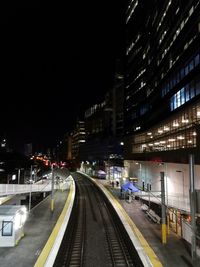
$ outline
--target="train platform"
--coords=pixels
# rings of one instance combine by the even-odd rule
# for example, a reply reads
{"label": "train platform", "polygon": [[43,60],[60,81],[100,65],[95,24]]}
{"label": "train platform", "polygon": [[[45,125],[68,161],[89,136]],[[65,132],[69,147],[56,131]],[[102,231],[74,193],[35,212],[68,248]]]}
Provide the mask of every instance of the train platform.
{"label": "train platform", "polygon": [[54,197],[54,208],[53,213],[50,208],[51,206],[51,197],[49,196],[43,200],[40,204],[31,209],[27,220],[25,224],[24,231],[25,236],[23,237],[15,247],[0,247],[0,266],[3,267],[23,267],[34,266],[40,254],[48,240],[62,212],[69,194],[69,190],[59,191],[57,190]]}
{"label": "train platform", "polygon": [[[0,267],[14,267],[16,266],[21,267],[33,266],[36,267],[48,266],[52,266],[49,261],[53,262],[48,256],[49,251],[53,248],[55,241],[58,236],[58,229],[62,228],[63,221],[67,224],[66,214],[70,214],[67,209],[72,200],[71,196],[71,190],[62,191],[56,191],[55,196],[55,207],[53,212],[50,210],[51,202],[50,196],[45,199],[38,205],[33,208],[30,213],[24,229],[25,235],[19,242],[18,246],[4,248],[0,247]],[[200,266],[199,262],[192,263],[190,253],[190,249],[186,243],[179,237],[171,231],[167,239],[167,244],[163,245],[161,241],[161,224],[156,224],[149,220],[145,213],[141,209],[141,202],[137,200],[133,200],[129,203],[126,199],[121,199],[120,192],[120,188],[114,187],[105,180],[94,180],[110,193],[122,209],[127,215],[126,220],[129,221],[129,217],[132,222],[132,227],[139,240],[146,250],[154,259],[154,264],[150,266],[157,267],[177,267],[177,265],[184,267],[195,267]],[[62,238],[63,233],[60,234],[60,241]],[[59,248],[59,244],[55,246]],[[156,258],[160,259],[157,262]]]}
{"label": "train platform", "polygon": [[119,187],[114,187],[106,180],[98,180],[98,182],[104,185],[118,201],[131,219],[134,224],[135,229],[139,232],[138,236],[142,244],[145,240],[148,244],[148,246],[152,249],[159,260],[164,267],[175,267],[179,266],[184,267],[195,267],[200,266],[200,261],[199,257],[195,262],[192,263],[190,247],[187,243],[176,234],[172,231],[168,234],[167,239],[167,244],[162,244],[161,235],[161,224],[155,223],[148,218],[146,214],[141,208],[142,204],[140,200],[133,199],[131,202],[126,199],[122,199]]}

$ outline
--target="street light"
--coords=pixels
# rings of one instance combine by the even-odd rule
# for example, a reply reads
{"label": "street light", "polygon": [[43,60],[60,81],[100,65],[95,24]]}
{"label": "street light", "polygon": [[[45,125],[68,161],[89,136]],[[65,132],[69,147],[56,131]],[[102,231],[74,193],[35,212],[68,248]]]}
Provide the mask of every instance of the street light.
{"label": "street light", "polygon": [[20,184],[20,173],[21,171],[19,167],[18,172],[18,184]]}
{"label": "street light", "polygon": [[29,213],[31,209],[31,199],[32,195],[31,197],[32,191],[32,166],[31,164],[30,177],[30,187],[29,200]]}
{"label": "street light", "polygon": [[35,183],[37,179],[37,165],[35,164],[36,165],[31,165],[31,173],[32,171],[31,179],[31,181],[33,177],[33,182]]}
{"label": "street light", "polygon": [[24,168],[20,168],[16,169],[18,170],[18,184],[20,184],[21,172],[21,170],[24,170]]}
{"label": "street light", "polygon": [[50,189],[52,189],[51,192],[51,210],[53,213],[54,207],[54,165],[53,163],[51,167],[52,169],[52,185],[51,183],[52,188]]}

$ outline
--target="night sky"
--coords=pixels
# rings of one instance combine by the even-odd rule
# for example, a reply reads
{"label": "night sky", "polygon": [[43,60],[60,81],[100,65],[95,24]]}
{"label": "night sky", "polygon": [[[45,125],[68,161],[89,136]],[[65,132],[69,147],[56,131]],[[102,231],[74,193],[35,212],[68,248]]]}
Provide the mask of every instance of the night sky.
{"label": "night sky", "polygon": [[43,147],[53,146],[64,136],[65,132],[71,130],[74,122],[87,108],[96,103],[102,101],[105,92],[112,87],[116,57],[122,53],[123,42],[122,9],[123,1],[108,0],[110,1],[71,1],[64,6],[54,4],[43,5],[35,3],[30,3],[13,6],[1,6],[0,10],[1,44],[0,76],[1,90],[1,101],[0,110],[1,118],[0,135],[5,134],[11,145],[18,146],[24,142],[32,142],[39,149]]}

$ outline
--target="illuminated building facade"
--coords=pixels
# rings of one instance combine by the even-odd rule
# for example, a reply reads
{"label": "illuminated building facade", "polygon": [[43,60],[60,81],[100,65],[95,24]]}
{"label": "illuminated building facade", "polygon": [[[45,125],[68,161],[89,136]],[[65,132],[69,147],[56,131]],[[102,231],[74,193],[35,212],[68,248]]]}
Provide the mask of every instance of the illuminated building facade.
{"label": "illuminated building facade", "polygon": [[85,121],[86,137],[86,141],[84,145],[81,149],[81,159],[86,160],[91,162],[96,160],[102,167],[104,159],[105,160],[108,158],[109,154],[113,153],[113,124],[112,115],[113,111],[110,99],[110,94],[107,94],[106,100],[101,103],[94,105],[85,112]]}
{"label": "illuminated building facade", "polygon": [[[175,231],[185,239],[189,232],[185,227],[184,216],[190,214],[190,181],[189,154],[193,154],[195,161],[194,171],[195,175],[195,191],[200,193],[200,180],[198,174],[200,170],[200,48],[200,0],[185,0],[153,0],[149,1],[127,0],[125,21],[126,37],[125,89],[124,104],[124,130],[125,134],[124,147],[125,168],[127,177],[132,177],[137,181],[137,185],[146,191],[161,192],[160,171],[165,173],[165,186],[166,204],[169,208],[170,223],[176,226]],[[158,195],[157,202],[161,203]]]}
{"label": "illuminated building facade", "polygon": [[119,159],[122,159],[123,149],[122,143],[123,135],[123,108],[124,90],[124,86],[123,65],[121,60],[117,59],[115,63],[115,74],[113,83],[113,87],[105,94],[104,100],[100,103],[94,105],[85,111],[85,117],[86,142],[81,148],[81,160],[86,161],[97,161],[101,166],[105,165],[105,161],[108,161],[109,157],[111,156],[114,162],[115,157],[119,162]]}
{"label": "illuminated building facade", "polygon": [[[129,159],[148,160],[156,157],[163,161],[188,163],[188,153],[198,154],[198,149],[200,146],[199,134],[200,114],[200,44],[200,1],[196,0],[192,1],[156,1],[158,0],[145,1],[131,0],[127,6],[126,13],[126,34],[127,38],[126,55],[125,98],[124,113],[126,141],[125,142],[125,158]],[[200,162],[200,158],[196,156],[196,161]]]}
{"label": "illuminated building facade", "polygon": [[[87,110],[86,109],[85,116],[86,142],[81,148],[80,152],[80,159],[84,162],[86,162],[83,167],[84,171],[88,170],[88,174],[102,177],[102,173],[98,173],[103,171],[104,176],[106,175],[109,179],[113,179],[116,175],[118,179],[122,175],[123,163],[123,141],[122,143],[123,135],[123,88],[124,90],[123,76],[121,73],[120,62],[117,62],[114,83],[113,88],[109,90],[106,94],[103,102],[94,105]],[[95,170],[92,172],[90,171]]]}
{"label": "illuminated building facade", "polygon": [[72,151],[71,152],[72,159],[79,159],[80,150],[81,144],[82,146],[85,142],[85,122],[83,121],[78,120],[76,124],[72,133],[71,146]]}

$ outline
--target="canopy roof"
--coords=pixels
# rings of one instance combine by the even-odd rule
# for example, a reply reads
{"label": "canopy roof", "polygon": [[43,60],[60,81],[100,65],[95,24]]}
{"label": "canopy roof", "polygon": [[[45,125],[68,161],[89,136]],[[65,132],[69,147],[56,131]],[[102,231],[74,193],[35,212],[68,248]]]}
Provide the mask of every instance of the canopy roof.
{"label": "canopy roof", "polygon": [[134,186],[132,182],[127,182],[127,183],[122,185],[121,188],[123,191],[127,191],[128,189],[132,191],[130,192],[136,192],[141,191],[139,189]]}

